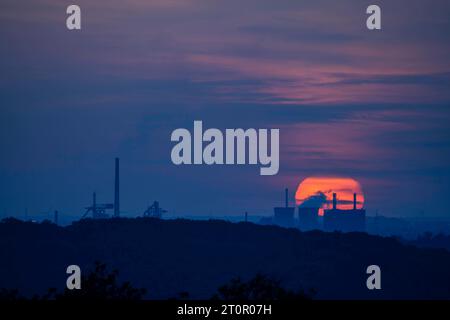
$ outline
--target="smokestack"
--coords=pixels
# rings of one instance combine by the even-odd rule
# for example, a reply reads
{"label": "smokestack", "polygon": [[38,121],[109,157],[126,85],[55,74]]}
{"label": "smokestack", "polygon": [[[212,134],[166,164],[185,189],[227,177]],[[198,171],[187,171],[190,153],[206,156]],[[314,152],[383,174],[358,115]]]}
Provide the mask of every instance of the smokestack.
{"label": "smokestack", "polygon": [[333,193],[333,210],[337,209],[337,200],[336,195],[337,197],[336,193]]}
{"label": "smokestack", "polygon": [[119,176],[119,158],[115,158],[115,180],[114,199],[114,217],[119,217],[120,215],[120,203]]}
{"label": "smokestack", "polygon": [[354,193],[353,198],[353,209],[356,210],[357,208],[357,195],[358,194]]}
{"label": "smokestack", "polygon": [[93,192],[93,201],[92,210],[93,218],[96,218],[96,211],[97,213],[96,204],[96,192]]}
{"label": "smokestack", "polygon": [[288,188],[286,188],[285,191],[285,207],[288,208]]}

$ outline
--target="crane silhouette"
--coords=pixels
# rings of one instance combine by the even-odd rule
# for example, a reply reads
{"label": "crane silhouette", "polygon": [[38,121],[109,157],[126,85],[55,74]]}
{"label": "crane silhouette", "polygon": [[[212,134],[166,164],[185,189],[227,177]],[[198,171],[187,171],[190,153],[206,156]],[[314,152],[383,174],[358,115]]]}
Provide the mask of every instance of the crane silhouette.
{"label": "crane silhouette", "polygon": [[154,201],[152,205],[150,206],[145,210],[143,215],[144,217],[161,218],[163,213],[167,213],[168,211],[164,209],[161,208],[158,201]]}
{"label": "crane silhouette", "polygon": [[114,204],[98,204],[96,201],[96,194],[94,191],[93,196],[93,202],[91,206],[87,207],[86,206],[86,211],[82,217],[83,218],[87,217],[91,212],[94,219],[102,219],[109,218],[109,214],[106,214],[106,210],[110,210],[114,209]]}

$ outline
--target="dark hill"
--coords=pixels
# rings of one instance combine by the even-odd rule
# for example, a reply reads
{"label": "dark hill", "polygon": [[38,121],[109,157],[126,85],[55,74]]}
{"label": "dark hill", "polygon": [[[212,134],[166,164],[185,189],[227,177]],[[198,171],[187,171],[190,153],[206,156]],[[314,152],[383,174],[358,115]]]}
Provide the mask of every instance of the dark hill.
{"label": "dark hill", "polygon": [[[450,298],[450,253],[444,250],[424,249],[404,245],[394,239],[355,233],[346,234],[338,233],[310,232],[302,233],[297,230],[243,223],[232,223],[219,221],[163,220],[138,218],[133,219],[85,220],[64,228],[45,223],[40,224],[11,221],[0,223],[0,288],[16,288],[24,294],[43,293],[51,286],[63,290],[66,280],[65,268],[71,264],[77,264],[85,271],[92,267],[95,261],[101,261],[119,270],[121,279],[130,281],[134,286],[147,288],[149,298],[165,298],[172,297],[183,291],[189,292],[191,298],[210,298],[217,288],[236,276],[241,276],[245,279],[254,277],[258,272],[279,278],[287,288],[316,289],[316,298],[348,299],[380,298],[415,299]],[[372,264],[380,265],[382,272],[382,291],[369,291],[366,287],[366,267]]]}

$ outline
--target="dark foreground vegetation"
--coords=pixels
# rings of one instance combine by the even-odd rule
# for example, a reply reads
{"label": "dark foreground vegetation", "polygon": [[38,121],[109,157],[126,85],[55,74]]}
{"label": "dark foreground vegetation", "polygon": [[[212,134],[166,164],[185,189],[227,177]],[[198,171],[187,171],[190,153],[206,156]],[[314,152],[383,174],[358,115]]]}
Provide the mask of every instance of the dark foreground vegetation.
{"label": "dark foreground vegetation", "polygon": [[[307,299],[313,297],[319,299],[450,299],[450,253],[443,249],[426,249],[404,244],[392,238],[385,238],[359,233],[341,233],[307,232],[270,226],[261,226],[248,223],[233,223],[217,221],[163,220],[139,218],[133,219],[87,220],[66,227],[59,227],[50,223],[39,224],[8,219],[0,223],[0,286],[2,299],[14,299],[34,296],[44,299],[61,299],[87,297],[104,297],[123,299],[187,299]],[[69,292],[65,290],[67,265],[78,264],[82,271],[84,284],[82,292]],[[369,291],[366,286],[366,267],[373,264],[380,265],[382,273],[382,290]],[[95,265],[96,260],[105,263]]]}

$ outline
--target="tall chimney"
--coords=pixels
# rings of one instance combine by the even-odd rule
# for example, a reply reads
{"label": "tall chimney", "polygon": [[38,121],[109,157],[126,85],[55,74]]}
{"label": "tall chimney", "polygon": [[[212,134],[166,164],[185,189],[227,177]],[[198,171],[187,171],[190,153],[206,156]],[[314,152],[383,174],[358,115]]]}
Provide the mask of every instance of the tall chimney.
{"label": "tall chimney", "polygon": [[353,209],[356,210],[357,208],[357,195],[358,194],[354,193],[353,198]]}
{"label": "tall chimney", "polygon": [[114,199],[114,217],[119,217],[120,215],[120,202],[119,183],[119,158],[115,158],[115,180]]}
{"label": "tall chimney", "polygon": [[285,191],[285,207],[288,208],[288,188],[286,188]]}
{"label": "tall chimney", "polygon": [[333,210],[336,210],[337,208],[337,200],[336,195],[337,197],[336,193],[333,193]]}
{"label": "tall chimney", "polygon": [[96,192],[94,192],[93,195],[93,204],[92,208],[93,218],[97,218],[96,215],[97,211],[96,204]]}

